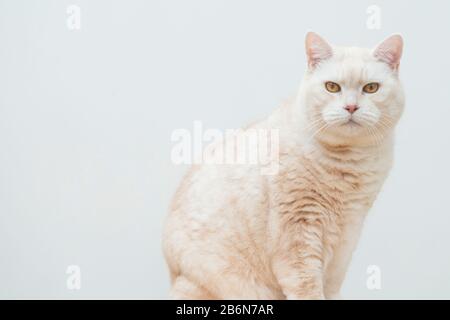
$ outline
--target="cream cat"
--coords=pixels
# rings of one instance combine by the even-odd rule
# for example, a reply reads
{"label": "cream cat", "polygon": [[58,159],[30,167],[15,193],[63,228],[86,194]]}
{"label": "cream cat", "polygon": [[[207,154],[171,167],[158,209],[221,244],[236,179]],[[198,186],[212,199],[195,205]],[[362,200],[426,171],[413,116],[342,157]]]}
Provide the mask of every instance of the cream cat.
{"label": "cream cat", "polygon": [[195,165],[184,179],[174,198],[164,231],[163,248],[170,270],[172,284],[171,297],[181,299],[312,299],[337,298],[353,251],[357,243],[365,217],[377,195],[391,167],[392,159],[394,127],[402,113],[404,102],[403,91],[397,74],[403,45],[400,35],[392,35],[373,50],[353,47],[333,47],[315,33],[308,33],[306,37],[308,68],[296,99],[273,112],[268,118],[250,128],[279,129],[279,173],[274,175],[262,175],[256,166],[234,165]]}

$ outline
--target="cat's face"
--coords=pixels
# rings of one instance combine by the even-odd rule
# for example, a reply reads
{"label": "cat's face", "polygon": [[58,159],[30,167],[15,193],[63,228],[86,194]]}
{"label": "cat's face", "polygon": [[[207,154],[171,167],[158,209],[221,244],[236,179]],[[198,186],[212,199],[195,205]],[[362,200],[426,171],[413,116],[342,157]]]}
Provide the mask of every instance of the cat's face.
{"label": "cat's face", "polygon": [[332,145],[370,145],[379,144],[394,127],[402,112],[404,103],[403,90],[398,78],[398,68],[402,50],[402,38],[397,35],[390,37],[373,50],[361,48],[332,47],[316,34],[308,33],[306,40],[306,48],[309,64],[309,68],[303,83],[302,92],[309,129],[314,136]]}

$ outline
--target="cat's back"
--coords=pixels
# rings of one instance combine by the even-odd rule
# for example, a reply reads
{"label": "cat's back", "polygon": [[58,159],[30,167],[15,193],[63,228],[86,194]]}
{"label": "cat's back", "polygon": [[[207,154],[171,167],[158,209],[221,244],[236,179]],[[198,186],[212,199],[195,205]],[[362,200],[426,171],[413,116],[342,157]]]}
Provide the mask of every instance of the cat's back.
{"label": "cat's back", "polygon": [[[274,130],[279,130],[286,115],[287,104],[277,109],[268,117],[239,130],[234,134],[215,141],[208,145],[204,151],[204,161],[207,155],[209,160],[213,159],[212,164],[204,163],[192,166],[182,180],[171,202],[166,228],[172,228],[172,224],[185,228],[207,229],[211,230],[218,225],[222,226],[231,222],[229,218],[239,221],[250,215],[254,208],[266,205],[267,179],[267,165],[261,165],[258,158],[256,163],[252,162],[250,153],[259,157],[260,150],[240,149],[238,145],[239,141],[247,143],[244,147],[248,147],[252,134],[258,135],[262,133],[268,135]],[[234,144],[234,162],[228,163],[226,152],[230,152],[229,145]],[[244,152],[244,162],[237,161]],[[272,159],[274,163],[278,163],[278,159]],[[215,158],[216,154],[223,155]],[[247,218],[256,218],[252,216]]]}

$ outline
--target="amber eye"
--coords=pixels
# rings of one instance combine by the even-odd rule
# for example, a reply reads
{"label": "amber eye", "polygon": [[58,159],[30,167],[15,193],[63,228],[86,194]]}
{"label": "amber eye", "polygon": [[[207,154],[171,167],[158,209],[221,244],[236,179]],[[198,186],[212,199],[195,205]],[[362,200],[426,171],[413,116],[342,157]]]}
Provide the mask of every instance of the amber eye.
{"label": "amber eye", "polygon": [[363,87],[363,91],[366,93],[374,93],[378,91],[379,85],[378,83],[369,83],[367,84]]}
{"label": "amber eye", "polygon": [[341,91],[341,90],[340,86],[336,83],[329,81],[330,82],[326,82],[325,85],[326,88],[329,92],[336,93],[340,91]]}

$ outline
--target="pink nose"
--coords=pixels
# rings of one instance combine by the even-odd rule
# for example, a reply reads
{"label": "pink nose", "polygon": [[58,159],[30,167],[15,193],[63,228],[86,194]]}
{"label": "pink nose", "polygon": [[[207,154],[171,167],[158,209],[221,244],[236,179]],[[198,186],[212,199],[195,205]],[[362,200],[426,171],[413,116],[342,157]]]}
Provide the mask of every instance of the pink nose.
{"label": "pink nose", "polygon": [[356,105],[348,105],[344,108],[351,114],[352,114],[357,110],[360,108]]}

